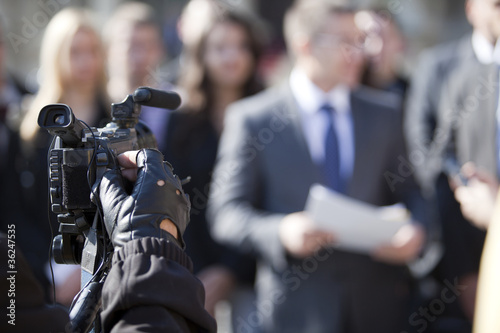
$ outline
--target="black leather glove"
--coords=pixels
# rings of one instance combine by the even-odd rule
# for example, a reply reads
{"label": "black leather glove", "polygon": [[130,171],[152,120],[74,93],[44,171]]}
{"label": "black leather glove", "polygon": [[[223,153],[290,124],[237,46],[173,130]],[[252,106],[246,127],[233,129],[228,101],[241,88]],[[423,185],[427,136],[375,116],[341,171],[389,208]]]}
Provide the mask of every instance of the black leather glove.
{"label": "black leather glove", "polygon": [[150,149],[142,149],[138,154],[136,159],[138,168],[138,174],[136,182],[130,195],[126,192],[121,172],[116,169],[107,171],[104,175],[100,185],[99,194],[103,210],[105,226],[113,244],[116,249],[124,245],[127,241],[144,237],[152,237],[163,238],[177,241],[174,236],[160,228],[160,223],[165,219],[169,219],[177,226],[178,236],[178,244],[184,249],[182,236],[189,221],[190,203],[188,196],[184,194],[180,180],[173,172],[171,165],[163,160],[163,156],[158,150]]}

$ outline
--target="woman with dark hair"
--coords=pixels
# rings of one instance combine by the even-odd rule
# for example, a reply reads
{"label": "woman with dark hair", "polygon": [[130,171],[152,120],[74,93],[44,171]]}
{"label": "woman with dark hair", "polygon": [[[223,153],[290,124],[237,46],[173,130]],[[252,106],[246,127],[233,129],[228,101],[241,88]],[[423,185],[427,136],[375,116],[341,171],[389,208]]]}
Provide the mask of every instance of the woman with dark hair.
{"label": "woman with dark hair", "polygon": [[212,124],[219,133],[222,129],[222,122],[226,106],[237,100],[254,94],[260,91],[263,87],[257,76],[256,66],[262,52],[262,43],[257,34],[257,29],[248,17],[233,11],[225,10],[214,15],[198,38],[197,42],[191,45],[186,45],[186,62],[179,80],[180,87],[184,89],[187,95],[187,99],[184,104],[184,110],[205,115],[211,117]]}
{"label": "woman with dark hair", "polygon": [[205,215],[211,177],[215,161],[219,139],[223,128],[223,123],[226,107],[237,100],[255,94],[263,88],[257,77],[257,67],[261,51],[261,43],[257,35],[254,20],[232,10],[213,6],[209,9],[218,12],[206,13],[209,18],[201,29],[196,42],[185,46],[185,54],[186,58],[179,82],[186,95],[184,103],[180,110],[172,113],[168,125],[165,157],[174,167],[177,174],[182,178],[191,177],[191,181],[183,188],[190,195],[192,204],[190,225],[185,234],[186,250],[193,260],[195,272],[204,284],[206,291],[206,309],[213,314],[217,302],[228,297],[239,282],[253,283],[255,264],[250,258],[244,258],[233,249],[229,249],[218,244],[211,238]]}

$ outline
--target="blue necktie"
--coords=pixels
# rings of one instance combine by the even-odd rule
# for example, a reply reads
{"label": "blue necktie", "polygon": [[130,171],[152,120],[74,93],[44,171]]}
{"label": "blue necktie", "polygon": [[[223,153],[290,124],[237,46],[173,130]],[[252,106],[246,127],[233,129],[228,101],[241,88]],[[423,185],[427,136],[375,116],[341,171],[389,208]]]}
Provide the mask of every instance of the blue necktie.
{"label": "blue necktie", "polygon": [[344,186],[340,174],[340,157],[338,140],[334,125],[334,110],[332,106],[328,104],[325,104],[319,109],[327,115],[327,132],[325,138],[325,156],[323,168],[324,178],[325,185],[340,193],[344,193]]}

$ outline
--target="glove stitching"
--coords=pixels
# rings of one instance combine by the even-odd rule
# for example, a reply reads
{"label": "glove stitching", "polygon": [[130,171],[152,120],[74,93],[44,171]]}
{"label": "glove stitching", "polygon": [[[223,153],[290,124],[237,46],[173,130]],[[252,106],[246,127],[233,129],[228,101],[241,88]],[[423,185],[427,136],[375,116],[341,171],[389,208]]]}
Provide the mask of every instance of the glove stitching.
{"label": "glove stitching", "polygon": [[[141,179],[137,193],[136,197],[134,197],[134,204],[133,209],[130,215],[129,216],[129,224],[130,236],[130,240],[133,240],[133,232],[132,217],[135,216],[135,213],[137,209],[138,198],[140,197],[144,183],[144,180],[148,171],[148,164],[145,162],[142,167],[142,170],[140,171],[141,175],[140,174]],[[147,160],[147,154],[143,153],[146,157]]]}

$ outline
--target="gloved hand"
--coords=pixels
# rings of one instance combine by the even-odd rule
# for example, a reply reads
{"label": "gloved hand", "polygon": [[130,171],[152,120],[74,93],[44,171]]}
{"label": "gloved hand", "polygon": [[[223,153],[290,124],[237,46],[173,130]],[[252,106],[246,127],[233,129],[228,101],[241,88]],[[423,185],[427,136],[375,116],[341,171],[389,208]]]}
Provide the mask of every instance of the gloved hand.
{"label": "gloved hand", "polygon": [[[138,152],[136,159],[138,168],[136,181],[131,194],[129,196],[125,189],[122,175],[119,169],[108,170],[104,175],[100,185],[99,194],[102,205],[105,226],[113,244],[116,249],[124,245],[127,241],[144,237],[155,237],[174,240],[184,249],[184,244],[182,236],[189,221],[190,203],[188,196],[184,194],[180,180],[173,172],[171,165],[163,161],[163,156],[158,150],[150,149],[144,149]],[[176,225],[178,239],[159,227],[164,219],[168,219]]]}

